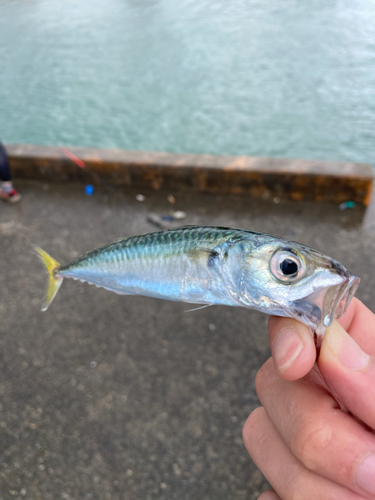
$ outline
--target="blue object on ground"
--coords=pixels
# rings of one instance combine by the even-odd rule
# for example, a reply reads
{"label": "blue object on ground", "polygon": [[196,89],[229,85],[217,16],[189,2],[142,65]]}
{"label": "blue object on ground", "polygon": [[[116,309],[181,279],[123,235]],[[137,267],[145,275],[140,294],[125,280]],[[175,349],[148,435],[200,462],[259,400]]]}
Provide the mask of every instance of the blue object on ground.
{"label": "blue object on ground", "polygon": [[352,201],[348,201],[344,202],[339,205],[339,209],[342,210],[350,209],[355,207],[356,206],[356,202]]}
{"label": "blue object on ground", "polygon": [[90,184],[89,184],[85,186],[85,194],[89,196],[93,195],[94,191],[94,186]]}

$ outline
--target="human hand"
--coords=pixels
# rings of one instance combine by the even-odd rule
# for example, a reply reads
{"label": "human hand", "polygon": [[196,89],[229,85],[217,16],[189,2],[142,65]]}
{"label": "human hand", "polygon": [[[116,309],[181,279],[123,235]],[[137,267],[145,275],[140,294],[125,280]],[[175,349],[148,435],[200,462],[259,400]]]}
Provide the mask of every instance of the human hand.
{"label": "human hand", "polygon": [[269,323],[269,331],[272,356],[258,372],[256,383],[258,396],[263,406],[255,410],[246,421],[243,431],[245,445],[253,460],[264,474],[274,489],[263,493],[258,499],[265,500],[322,500],[329,499],[346,500],[375,499],[375,316],[358,299],[353,299],[345,315],[329,327],[322,344],[318,360],[315,366],[316,351],[311,333],[306,326],[292,319],[271,317]]}

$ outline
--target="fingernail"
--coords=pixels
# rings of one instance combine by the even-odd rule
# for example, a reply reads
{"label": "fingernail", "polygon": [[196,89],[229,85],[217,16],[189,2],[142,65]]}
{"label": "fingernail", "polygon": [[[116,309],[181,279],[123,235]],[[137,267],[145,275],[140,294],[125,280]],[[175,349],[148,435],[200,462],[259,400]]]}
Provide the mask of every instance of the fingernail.
{"label": "fingernail", "polygon": [[375,454],[371,454],[364,459],[358,466],[355,478],[357,486],[358,486],[368,493],[374,495],[375,493]]}
{"label": "fingernail", "polygon": [[279,371],[282,372],[291,366],[302,350],[304,345],[302,338],[299,332],[292,327],[288,326],[281,329],[276,336],[272,346],[272,351],[275,363]]}
{"label": "fingernail", "polygon": [[358,345],[345,331],[337,321],[334,321],[327,331],[327,340],[331,349],[335,355],[339,357],[343,365],[352,370],[361,370],[367,366],[370,360],[370,356],[361,349]]}

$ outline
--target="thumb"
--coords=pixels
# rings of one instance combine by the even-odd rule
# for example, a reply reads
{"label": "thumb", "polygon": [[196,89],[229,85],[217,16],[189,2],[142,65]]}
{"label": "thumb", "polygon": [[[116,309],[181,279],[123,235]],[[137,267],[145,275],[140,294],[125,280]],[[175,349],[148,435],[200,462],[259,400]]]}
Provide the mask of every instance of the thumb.
{"label": "thumb", "polygon": [[350,412],[375,430],[375,359],[363,351],[353,339],[335,319],[327,331],[321,347],[320,355],[318,361],[318,366],[323,376],[328,387],[341,403],[343,403]]}
{"label": "thumb", "polygon": [[279,317],[275,317],[271,316],[269,320],[269,334],[271,349],[275,367],[280,377],[286,380],[296,380],[302,378],[311,370],[314,365],[316,357],[316,350],[312,334],[307,326],[291,318]]}

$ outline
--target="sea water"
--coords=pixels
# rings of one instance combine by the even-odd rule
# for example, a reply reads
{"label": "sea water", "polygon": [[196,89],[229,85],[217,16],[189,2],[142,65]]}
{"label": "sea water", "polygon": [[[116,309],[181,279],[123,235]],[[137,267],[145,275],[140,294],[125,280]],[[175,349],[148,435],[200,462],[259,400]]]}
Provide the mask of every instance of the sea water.
{"label": "sea water", "polygon": [[8,143],[28,143],[140,150],[323,159],[375,162],[375,2],[371,0],[317,0],[310,2],[295,0],[106,0],[0,0],[0,139]]}

